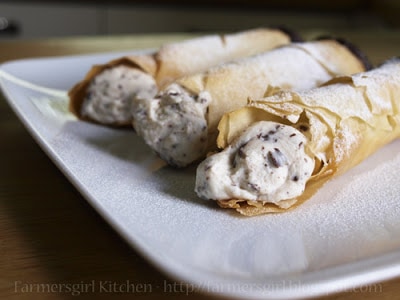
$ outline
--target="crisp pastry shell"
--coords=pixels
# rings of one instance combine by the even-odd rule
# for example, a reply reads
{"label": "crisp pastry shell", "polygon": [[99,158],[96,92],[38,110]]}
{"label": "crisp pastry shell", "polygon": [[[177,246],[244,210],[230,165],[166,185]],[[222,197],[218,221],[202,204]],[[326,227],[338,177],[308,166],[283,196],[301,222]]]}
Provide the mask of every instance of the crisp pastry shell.
{"label": "crisp pastry shell", "polygon": [[224,115],[219,124],[218,146],[222,149],[228,146],[244,130],[253,123],[263,120],[272,120],[293,126],[304,125],[308,126],[309,130],[306,134],[309,141],[306,148],[310,156],[316,160],[316,167],[312,176],[307,182],[304,193],[292,201],[292,205],[285,205],[248,201],[241,199],[234,199],[218,200],[219,205],[226,208],[232,208],[247,216],[266,213],[286,211],[306,201],[320,189],[326,182],[334,177],[344,173],[361,162],[383,146],[400,137],[400,59],[393,59],[375,69],[350,76],[337,77],[318,88],[301,92],[277,91],[272,89],[273,94],[261,99],[250,99],[246,107]]}
{"label": "crisp pastry shell", "polygon": [[[81,115],[81,109],[88,87],[93,79],[105,69],[112,68],[119,65],[123,65],[139,69],[152,76],[155,80],[159,89],[167,84],[183,76],[203,71],[212,66],[241,57],[253,55],[291,42],[295,35],[281,29],[275,28],[257,28],[231,34],[221,35],[208,35],[196,38],[173,43],[165,44],[157,51],[150,54],[136,55],[121,57],[103,64],[94,66],[89,70],[84,79],[77,83],[70,89],[68,93],[70,101],[69,106],[70,111],[79,118],[88,121],[94,121],[87,117]],[[131,124],[121,123],[115,123],[116,126],[125,126]]]}
{"label": "crisp pastry shell", "polygon": [[216,147],[217,125],[224,114],[238,109],[246,105],[248,98],[260,98],[264,96],[267,88],[272,86],[287,90],[301,90],[313,88],[324,83],[335,76],[348,75],[364,71],[370,66],[346,45],[336,39],[324,39],[308,42],[291,43],[258,55],[244,58],[234,62],[217,66],[205,72],[183,77],[174,82],[196,95],[202,92],[208,92],[211,96],[212,101],[208,107],[207,120],[209,139],[208,151],[213,151]]}

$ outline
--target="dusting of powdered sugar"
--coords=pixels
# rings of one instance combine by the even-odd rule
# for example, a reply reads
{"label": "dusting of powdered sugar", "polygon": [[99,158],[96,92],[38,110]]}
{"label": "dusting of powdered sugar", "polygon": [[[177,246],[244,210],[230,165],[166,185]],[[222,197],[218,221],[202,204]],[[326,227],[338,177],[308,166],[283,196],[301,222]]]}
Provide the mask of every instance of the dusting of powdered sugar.
{"label": "dusting of powdered sugar", "polygon": [[327,183],[309,202],[304,203],[296,213],[296,223],[305,225],[302,231],[304,244],[308,254],[309,269],[318,269],[351,261],[362,259],[389,252],[400,248],[400,188],[398,176],[398,172],[400,165],[400,154],[397,150],[400,146],[400,141],[396,141],[384,149],[376,153],[365,161],[348,172]]}
{"label": "dusting of powdered sugar", "polygon": [[[216,209],[211,215],[205,213],[199,222],[199,235],[194,242],[191,262],[202,269],[231,276],[233,274],[247,278],[262,278],[307,273],[342,266],[365,259],[377,257],[400,249],[400,186],[398,182],[398,172],[400,164],[400,139],[386,146],[344,174],[336,177],[323,186],[312,198],[294,209],[281,214],[272,214],[253,217],[243,217],[234,212]],[[212,223],[214,224],[203,230],[201,226]]]}

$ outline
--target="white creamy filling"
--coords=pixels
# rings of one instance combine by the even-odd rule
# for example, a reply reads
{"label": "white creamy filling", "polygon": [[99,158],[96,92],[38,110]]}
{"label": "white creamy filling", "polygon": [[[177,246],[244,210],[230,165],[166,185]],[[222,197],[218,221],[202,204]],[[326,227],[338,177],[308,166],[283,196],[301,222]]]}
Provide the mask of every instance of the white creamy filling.
{"label": "white creamy filling", "polygon": [[87,92],[81,110],[82,116],[86,116],[93,120],[97,121],[103,124],[117,124],[128,123],[132,122],[131,107],[132,98],[138,98],[150,99],[156,95],[157,91],[156,83],[153,77],[137,69],[122,65],[106,69],[95,77],[88,87]]}
{"label": "white creamy filling", "polygon": [[164,160],[170,165],[178,167],[183,167],[195,161],[204,155],[206,151],[208,134],[207,122],[205,118],[208,106],[211,101],[210,95],[206,92],[202,92],[198,95],[193,95],[178,84],[172,84],[149,102],[138,98],[133,100],[132,112],[133,118],[133,124],[137,134],[144,138],[145,142]]}
{"label": "white creamy filling", "polygon": [[305,153],[306,137],[298,130],[293,127],[269,121],[261,121],[251,126],[234,142],[221,152],[211,155],[200,164],[197,169],[195,190],[199,197],[206,199],[218,200],[239,199],[277,203],[282,200],[291,199],[300,195],[304,192],[306,182],[311,177],[314,167],[314,160]]}

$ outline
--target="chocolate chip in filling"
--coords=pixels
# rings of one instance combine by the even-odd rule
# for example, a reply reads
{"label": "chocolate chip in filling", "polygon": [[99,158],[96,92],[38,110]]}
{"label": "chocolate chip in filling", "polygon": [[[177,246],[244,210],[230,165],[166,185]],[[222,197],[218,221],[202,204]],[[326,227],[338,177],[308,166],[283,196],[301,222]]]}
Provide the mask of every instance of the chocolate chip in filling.
{"label": "chocolate chip in filling", "polygon": [[197,170],[196,185],[196,191],[201,198],[219,200],[236,199],[263,201],[275,203],[296,197],[304,191],[305,185],[314,168],[314,161],[304,152],[307,141],[306,137],[294,127],[267,121],[263,121],[254,124],[249,128],[234,142],[222,152],[212,155],[200,164]]}
{"label": "chocolate chip in filling", "polygon": [[171,84],[148,103],[145,103],[139,99],[133,100],[133,109],[134,127],[136,131],[145,141],[160,157],[171,165],[177,167],[183,167],[197,160],[205,154],[208,143],[208,132],[206,116],[208,106],[211,100],[211,96],[207,92],[202,92],[197,95],[190,92],[177,84]]}
{"label": "chocolate chip in filling", "polygon": [[132,119],[131,106],[132,97],[138,97],[147,99],[151,99],[157,92],[157,88],[154,79],[149,75],[140,70],[122,65],[106,69],[94,78],[87,89],[87,93],[82,106],[81,111],[81,115],[101,123],[110,125],[115,124],[130,123]]}

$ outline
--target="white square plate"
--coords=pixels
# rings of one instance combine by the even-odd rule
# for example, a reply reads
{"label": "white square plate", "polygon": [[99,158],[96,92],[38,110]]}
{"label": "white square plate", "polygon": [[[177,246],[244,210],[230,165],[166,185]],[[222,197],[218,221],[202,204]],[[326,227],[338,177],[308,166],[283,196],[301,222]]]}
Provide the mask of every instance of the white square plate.
{"label": "white square plate", "polygon": [[234,297],[250,299],[291,299],[308,297],[357,288],[400,275],[400,186],[398,178],[400,163],[400,140],[388,145],[348,173],[330,182],[305,204],[290,212],[249,218],[241,216],[232,211],[220,209],[214,203],[198,199],[194,191],[195,167],[177,171],[164,165],[132,131],[112,129],[76,120],[67,110],[66,91],[81,79],[93,64],[105,62],[126,53],[110,53],[91,55],[23,60],[2,64],[0,71],[0,83],[8,102],[32,135],[48,155],[91,204],[121,236],[164,272],[187,283],[188,288]]}

